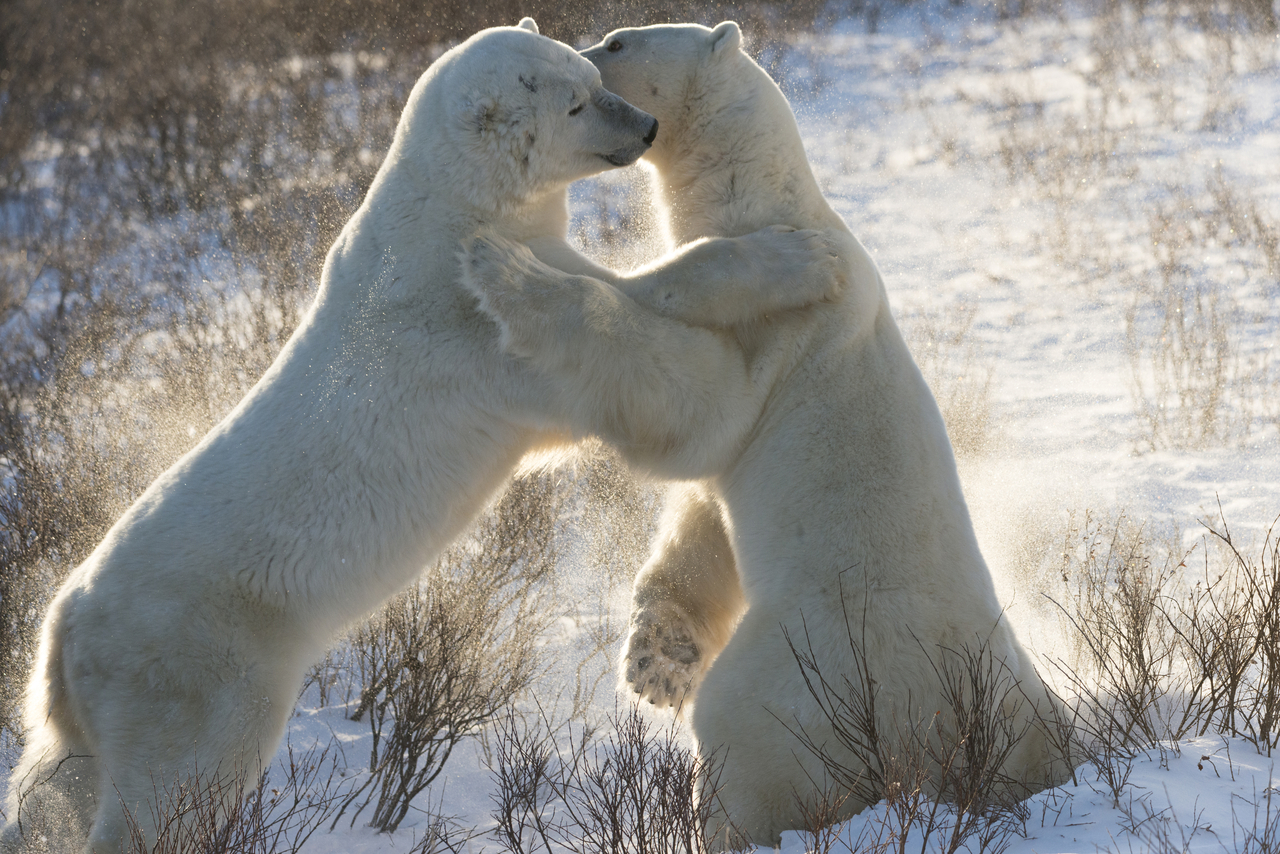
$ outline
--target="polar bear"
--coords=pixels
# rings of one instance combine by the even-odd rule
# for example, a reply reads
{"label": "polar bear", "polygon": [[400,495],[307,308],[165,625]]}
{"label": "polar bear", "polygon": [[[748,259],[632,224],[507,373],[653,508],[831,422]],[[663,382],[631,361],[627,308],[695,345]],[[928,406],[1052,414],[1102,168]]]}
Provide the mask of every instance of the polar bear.
{"label": "polar bear", "polygon": [[[221,423],[148,488],[58,592],[47,613],[26,706],[28,743],[11,780],[5,850],[25,849],[34,823],[68,825],[70,838],[51,843],[55,850],[121,851],[126,835],[125,809],[135,813],[151,843],[157,831],[149,807],[158,788],[197,774],[256,779],[261,760],[276,751],[307,667],[340,631],[404,587],[485,507],[525,455],[574,438],[556,387],[500,351],[496,329],[459,283],[461,242],[479,229],[541,246],[548,254],[566,259],[566,186],[580,177],[632,162],[651,146],[655,120],[603,89],[597,69],[570,48],[539,35],[528,18],[520,26],[485,30],[440,57],[418,81],[407,102],[388,154],[366,197],[327,255],[317,296],[301,324],[261,380]],[[680,435],[713,423],[743,433],[758,419],[765,392],[727,332],[691,329],[659,315],[676,312],[732,324],[830,297],[841,286],[838,260],[819,232],[770,227],[740,239],[701,241],[631,276],[592,267],[654,313],[645,316],[653,334],[678,336],[701,381],[649,401],[642,393],[593,419],[598,433],[641,455],[662,453],[697,466],[697,446],[681,447]],[[635,391],[630,363],[619,361],[617,385]],[[718,299],[723,288],[736,295],[727,311]]]}
{"label": "polar bear", "polygon": [[[966,650],[985,651],[1008,693],[1000,709],[1024,735],[1001,768],[1018,791],[1061,781],[1066,768],[1041,717],[1059,708],[1005,618],[973,532],[952,452],[938,408],[891,315],[884,284],[872,259],[823,197],[808,164],[790,105],[768,75],[741,50],[739,27],[729,21],[716,27],[669,25],[617,30],[583,54],[598,66],[605,84],[659,119],[663,132],[645,157],[656,168],[662,210],[674,241],[744,234],[774,222],[823,231],[844,259],[848,284],[840,300],[804,313],[736,326],[735,335],[756,379],[772,388],[760,419],[745,437],[706,424],[707,461],[726,461],[714,469],[654,464],[663,476],[702,480],[669,503],[654,554],[636,579],[624,677],[638,695],[666,706],[691,689],[689,717],[701,759],[722,762],[708,832],[718,846],[779,845],[782,830],[802,827],[830,779],[816,754],[822,750],[856,774],[865,765],[836,735],[788,638],[835,689],[864,675],[872,681],[879,732],[948,724],[940,672]],[[605,283],[551,269],[516,244],[479,239],[469,247],[466,279],[503,331],[504,345],[575,398],[574,425],[583,432],[608,426],[582,417],[609,411],[635,390],[615,383],[617,362],[633,362],[648,396],[647,364],[679,352],[683,341],[639,334],[652,312]],[[705,377],[702,366],[681,358],[665,387],[674,395]],[[837,806],[844,817],[865,806],[855,795]]]}

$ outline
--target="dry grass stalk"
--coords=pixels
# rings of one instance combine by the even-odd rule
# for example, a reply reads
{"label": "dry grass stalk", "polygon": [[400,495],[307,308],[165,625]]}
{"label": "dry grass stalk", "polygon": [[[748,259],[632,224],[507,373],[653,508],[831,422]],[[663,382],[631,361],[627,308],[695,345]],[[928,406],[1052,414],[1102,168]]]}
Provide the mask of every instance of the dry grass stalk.
{"label": "dry grass stalk", "polygon": [[372,736],[368,778],[344,798],[334,823],[354,804],[351,823],[372,803],[371,825],[384,832],[395,831],[408,814],[413,800],[436,780],[457,743],[477,733],[534,680],[540,666],[536,643],[550,620],[550,598],[556,555],[554,539],[563,499],[550,476],[531,476],[515,482],[500,502],[477,526],[472,542],[452,549],[417,585],[388,604],[378,616],[354,632],[351,642],[361,689],[353,720],[367,716]]}
{"label": "dry grass stalk", "polygon": [[975,306],[956,305],[945,310],[923,309],[907,321],[907,339],[914,358],[933,394],[942,414],[953,449],[959,456],[979,456],[988,448],[992,439],[992,421],[991,388],[994,370],[971,334],[977,311]]}
{"label": "dry grass stalk", "polygon": [[[339,805],[343,783],[337,778],[330,747],[314,748],[298,756],[290,744],[276,774],[264,771],[254,787],[248,785],[250,773],[244,768],[226,772],[198,773],[189,778],[167,782],[156,780],[154,802],[137,806],[128,814],[130,835],[125,850],[133,854],[185,854],[195,850],[211,854],[296,854]],[[145,810],[155,822],[157,837],[148,839],[135,817]]]}
{"label": "dry grass stalk", "polygon": [[[980,640],[971,648],[934,650],[930,655],[946,708],[920,721],[889,723],[885,710],[877,707],[879,676],[870,670],[864,652],[866,640],[859,628],[866,622],[846,611],[846,637],[855,658],[854,674],[823,674],[808,640],[787,638],[811,694],[815,698],[843,751],[837,754],[802,730],[792,730],[803,746],[823,763],[828,799],[805,810],[816,822],[835,814],[850,799],[863,806],[885,802],[885,818],[872,829],[864,828],[858,843],[880,851],[905,851],[912,837],[932,840],[947,854],[963,849],[1001,852],[1011,843],[1013,834],[1023,834],[1028,813],[1021,802],[1028,792],[1002,771],[1027,729],[1018,730],[1007,710],[1023,702],[1015,681]],[[807,831],[821,840],[820,827]],[[858,762],[851,767],[846,757],[851,754]]]}
{"label": "dry grass stalk", "polygon": [[706,826],[717,783],[716,764],[701,761],[683,744],[673,725],[657,734],[634,705],[613,718],[614,732],[598,741],[589,728],[570,733],[565,748],[558,747],[544,714],[525,719],[512,709],[495,738],[495,837],[502,850],[516,854],[554,854],[563,850],[580,854],[709,854]]}

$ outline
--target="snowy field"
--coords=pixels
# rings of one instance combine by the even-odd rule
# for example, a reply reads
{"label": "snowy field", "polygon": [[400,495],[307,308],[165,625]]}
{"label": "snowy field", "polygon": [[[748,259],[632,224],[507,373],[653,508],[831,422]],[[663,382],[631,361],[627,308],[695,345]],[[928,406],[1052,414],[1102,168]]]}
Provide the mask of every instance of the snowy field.
{"label": "snowy field", "polygon": [[[1086,515],[1133,521],[1177,562],[1190,549],[1185,573],[1202,572],[1213,549],[1201,521],[1229,526],[1243,554],[1257,552],[1280,507],[1280,40],[1197,27],[1189,17],[1156,11],[1139,23],[1123,12],[1072,11],[999,23],[992,13],[940,4],[884,14],[870,35],[862,22],[840,22],[767,51],[762,58],[792,101],[815,173],[829,199],[880,264],[896,314],[949,418],[978,535],[1011,616],[1028,645],[1048,661],[1065,657],[1061,623],[1046,596],[1065,596],[1053,577]],[[1246,740],[1207,735],[1159,746],[1125,760],[1118,786],[1087,763],[1075,783],[1032,797],[1007,843],[1010,854],[1110,851],[1275,851],[1280,844],[1280,807],[1271,760]],[[300,850],[309,854],[410,851],[442,814],[479,833],[463,849],[492,848],[491,742],[465,740],[395,834],[378,834],[349,816],[314,833]],[[627,210],[645,233],[642,172],[587,181],[573,190],[575,229],[587,251],[616,262],[652,250],[653,241],[598,243],[601,228]],[[346,718],[350,705],[320,703],[315,685],[304,692],[289,732],[294,751],[334,742],[340,780],[360,782],[369,754],[369,726]],[[789,832],[784,852],[881,850],[896,820],[882,804],[821,839]],[[892,843],[895,850],[944,851],[942,832],[926,840],[918,826]],[[616,708],[609,675],[595,694],[591,714],[601,722]],[[562,657],[577,655],[581,623],[565,619]],[[614,619],[625,619],[625,584],[604,596]],[[559,665],[538,686],[543,697],[553,693],[573,663]],[[563,570],[589,588],[588,566]]]}

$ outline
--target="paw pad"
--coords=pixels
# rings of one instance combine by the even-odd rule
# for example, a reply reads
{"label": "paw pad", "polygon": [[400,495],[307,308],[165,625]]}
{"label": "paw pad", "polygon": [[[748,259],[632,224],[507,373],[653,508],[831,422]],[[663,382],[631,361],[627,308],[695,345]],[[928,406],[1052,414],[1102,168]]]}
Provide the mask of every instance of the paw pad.
{"label": "paw pad", "polygon": [[633,614],[624,660],[626,681],[634,692],[652,704],[665,707],[678,704],[694,689],[702,674],[702,653],[694,631],[682,609],[669,604],[665,607],[647,607]]}

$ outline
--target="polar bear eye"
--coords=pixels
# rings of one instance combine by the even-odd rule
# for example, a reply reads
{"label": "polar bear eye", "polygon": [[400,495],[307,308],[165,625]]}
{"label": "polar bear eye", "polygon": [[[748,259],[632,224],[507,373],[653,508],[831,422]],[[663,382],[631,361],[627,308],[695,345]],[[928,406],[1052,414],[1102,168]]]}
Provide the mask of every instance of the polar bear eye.
{"label": "polar bear eye", "polygon": [[623,46],[619,40],[615,39],[609,42],[606,48],[608,52],[617,52],[621,50]]}
{"label": "polar bear eye", "polygon": [[575,116],[580,113],[583,109],[585,105],[583,104],[579,104],[571,109],[568,114],[571,116]]}

